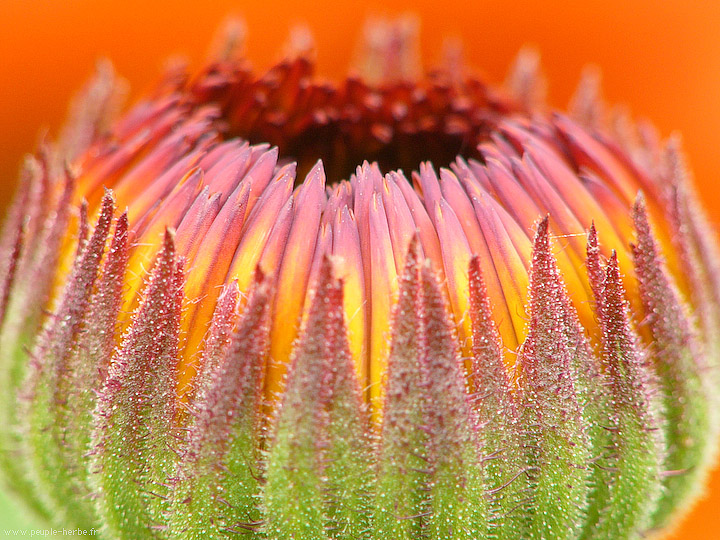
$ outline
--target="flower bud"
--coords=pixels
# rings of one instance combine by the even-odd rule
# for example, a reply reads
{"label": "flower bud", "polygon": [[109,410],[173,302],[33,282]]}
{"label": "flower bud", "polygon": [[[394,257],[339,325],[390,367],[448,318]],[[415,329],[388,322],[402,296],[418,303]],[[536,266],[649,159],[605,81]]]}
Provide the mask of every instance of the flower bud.
{"label": "flower bud", "polygon": [[536,58],[523,53],[505,89],[490,86],[455,64],[421,77],[413,24],[408,21],[370,25],[360,74],[333,85],[313,76],[311,41],[298,36],[286,59],[259,76],[230,47],[191,79],[169,74],[150,95],[110,122],[107,118],[115,93],[111,69],[105,64],[98,82],[78,101],[86,105],[61,141],[45,144],[26,164],[0,239],[0,459],[4,480],[49,526],[96,528],[104,538],[207,539],[237,536],[279,539],[633,539],[670,526],[696,498],[712,460],[717,428],[720,277],[716,240],[698,203],[676,140],[663,147],[606,123],[594,79],[583,82],[568,117],[544,106]]}

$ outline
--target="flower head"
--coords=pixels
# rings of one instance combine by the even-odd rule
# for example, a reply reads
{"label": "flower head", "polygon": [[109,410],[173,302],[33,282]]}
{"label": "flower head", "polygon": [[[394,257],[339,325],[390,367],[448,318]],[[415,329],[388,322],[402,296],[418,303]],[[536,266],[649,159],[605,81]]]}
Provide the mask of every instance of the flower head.
{"label": "flower head", "polygon": [[523,53],[505,91],[488,85],[454,64],[419,78],[412,22],[368,26],[364,73],[332,84],[315,77],[305,34],[297,34],[286,60],[259,76],[229,50],[192,78],[171,70],[149,96],[111,122],[116,87],[111,69],[104,65],[62,139],[28,159],[17,200],[6,220],[0,249],[0,382],[2,386],[0,454],[8,481],[39,514],[55,524],[100,528],[108,538],[221,538],[241,532],[273,538],[633,538],[665,525],[692,499],[704,477],[716,429],[714,407],[720,315],[717,248],[697,203],[676,140],[661,145],[648,127],[606,120],[589,79],[581,86],[570,117],[543,106],[534,55]]}

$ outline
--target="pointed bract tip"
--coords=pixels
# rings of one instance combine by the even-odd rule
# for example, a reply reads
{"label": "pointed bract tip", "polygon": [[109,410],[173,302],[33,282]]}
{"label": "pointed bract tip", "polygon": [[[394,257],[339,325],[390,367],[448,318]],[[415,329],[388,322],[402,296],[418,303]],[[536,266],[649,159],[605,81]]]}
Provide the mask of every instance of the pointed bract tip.
{"label": "pointed bract tip", "polygon": [[103,201],[108,198],[114,202],[115,201],[115,197],[114,192],[112,189],[105,186],[103,186]]}
{"label": "pointed bract tip", "polygon": [[646,251],[651,250],[654,257],[660,254],[656,253],[655,237],[651,228],[644,193],[639,191],[633,204],[632,211],[632,218],[636,235],[637,245],[633,243],[630,244],[631,248],[635,254],[637,250]]}
{"label": "pointed bract tip", "polygon": [[[254,272],[253,279],[253,283],[257,286],[267,281],[268,275],[262,268],[260,264],[257,264]],[[236,278],[232,283],[233,283],[235,287],[238,287],[238,282]]]}
{"label": "pointed bract tip", "polygon": [[322,256],[318,278],[318,288],[327,289],[334,280],[334,270],[335,266],[333,260],[333,258],[330,254],[326,253]]}
{"label": "pointed bract tip", "polygon": [[616,250],[613,249],[609,258],[606,265],[606,280],[612,283],[621,283],[621,279],[620,272],[619,263]]}
{"label": "pointed bract tip", "polygon": [[100,213],[102,215],[109,211],[114,214],[115,206],[115,199],[112,191],[107,189],[106,189],[102,200]]}
{"label": "pointed bract tip", "polygon": [[421,249],[419,236],[416,231],[412,236],[408,244],[407,253],[408,261],[414,261],[414,265],[420,259],[421,255]]}
{"label": "pointed bract tip", "polygon": [[473,255],[470,260],[469,265],[469,274],[472,275],[480,275],[480,260],[478,255]]}
{"label": "pointed bract tip", "polygon": [[635,218],[640,215],[646,213],[646,201],[644,193],[641,189],[637,193],[635,200],[633,204],[633,214]]}
{"label": "pointed bract tip", "polygon": [[127,229],[129,225],[129,221],[127,207],[124,212],[122,212],[119,217],[118,215],[117,222],[118,226],[123,228],[127,230]]}
{"label": "pointed bract tip", "polygon": [[174,253],[176,233],[175,229],[171,227],[166,227],[164,235],[163,244],[163,248],[168,250],[170,253]]}
{"label": "pointed bract tip", "polygon": [[530,46],[521,48],[512,64],[506,80],[505,85],[520,102],[523,106],[529,110],[535,110],[543,104],[545,100],[546,90],[546,82],[541,72],[541,56],[538,50]]}
{"label": "pointed bract tip", "polygon": [[283,48],[285,58],[290,61],[298,59],[311,59],[315,56],[316,48],[315,40],[312,32],[309,27],[303,24],[297,24],[291,28]]}
{"label": "pointed bract tip", "polygon": [[363,42],[360,48],[356,65],[363,78],[372,84],[383,84],[401,81],[411,81],[417,79],[422,70],[420,58],[419,35],[420,20],[413,15],[408,14],[394,19],[376,18],[367,21],[363,31]]}
{"label": "pointed bract tip", "polygon": [[584,126],[590,129],[597,129],[603,125],[605,112],[602,97],[601,84],[602,78],[600,69],[596,66],[590,66],[586,67],[583,71],[577,87],[571,99],[568,109],[572,117]]}
{"label": "pointed bract tip", "polygon": [[543,218],[538,221],[536,225],[536,230],[534,238],[534,245],[539,246],[545,244],[549,244],[549,214],[546,214]]}
{"label": "pointed bract tip", "polygon": [[240,56],[244,47],[246,41],[247,29],[243,19],[236,17],[229,17],[222,25],[213,39],[208,52],[208,59],[215,61],[226,61]]}
{"label": "pointed bract tip", "polygon": [[586,255],[588,259],[593,258],[599,258],[599,247],[598,234],[593,220],[587,234],[587,238]]}
{"label": "pointed bract tip", "polygon": [[599,316],[603,303],[603,290],[604,274],[601,265],[599,244],[597,231],[593,222],[588,232],[586,250],[586,266],[588,277],[593,294],[597,313]]}

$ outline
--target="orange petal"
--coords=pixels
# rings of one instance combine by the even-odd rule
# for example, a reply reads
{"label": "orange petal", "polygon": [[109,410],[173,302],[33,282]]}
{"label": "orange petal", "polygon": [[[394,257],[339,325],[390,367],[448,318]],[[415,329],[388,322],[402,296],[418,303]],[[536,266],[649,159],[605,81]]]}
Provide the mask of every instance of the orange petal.
{"label": "orange petal", "polygon": [[[262,266],[266,272],[273,272],[278,266],[270,346],[270,354],[273,364],[283,368],[288,364],[293,343],[297,335],[306,294],[311,266],[315,250],[315,242],[325,199],[325,175],[322,165],[319,161],[302,184],[296,191],[292,226],[283,245],[272,248],[281,254],[283,262],[277,261],[274,266],[263,252]],[[282,373],[278,373],[278,380],[285,374],[282,369]],[[273,242],[269,241],[266,252]]]}

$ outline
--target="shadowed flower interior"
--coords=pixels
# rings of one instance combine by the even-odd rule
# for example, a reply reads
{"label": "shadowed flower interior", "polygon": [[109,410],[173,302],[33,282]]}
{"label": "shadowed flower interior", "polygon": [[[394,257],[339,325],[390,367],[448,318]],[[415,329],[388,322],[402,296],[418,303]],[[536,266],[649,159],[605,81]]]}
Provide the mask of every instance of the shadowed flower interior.
{"label": "shadowed flower interior", "polygon": [[221,538],[241,532],[271,538],[524,538],[635,538],[666,525],[698,493],[714,443],[720,288],[715,240],[698,205],[677,141],[661,142],[651,127],[609,113],[595,95],[592,81],[583,81],[569,114],[549,111],[542,102],[535,56],[523,52],[504,89],[490,86],[451,61],[424,77],[416,74],[412,30],[403,23],[369,29],[363,71],[340,82],[324,82],[313,73],[312,54],[296,43],[291,56],[258,76],[243,59],[229,51],[193,77],[172,69],[149,95],[115,119],[117,84],[107,65],[80,98],[83,104],[59,144],[46,143],[27,163],[16,202],[5,223],[0,250],[0,347],[3,432],[0,438],[6,480],[52,524],[96,525],[109,538]]}

